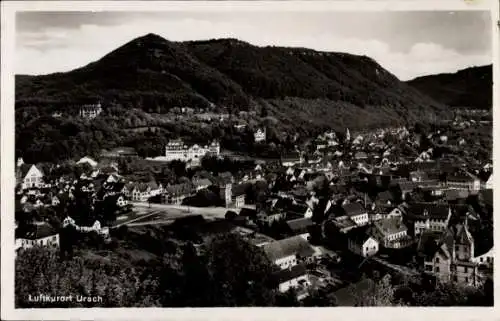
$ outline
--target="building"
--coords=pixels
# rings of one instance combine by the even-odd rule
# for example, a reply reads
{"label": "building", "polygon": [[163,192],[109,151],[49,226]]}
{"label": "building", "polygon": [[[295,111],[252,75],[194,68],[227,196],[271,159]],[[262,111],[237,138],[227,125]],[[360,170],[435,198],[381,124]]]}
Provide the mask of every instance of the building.
{"label": "building", "polygon": [[96,103],[98,104],[89,104],[81,106],[80,109],[79,113],[80,117],[88,119],[92,119],[97,117],[102,111],[102,107],[100,103]]}
{"label": "building", "polygon": [[26,249],[36,246],[59,247],[59,233],[50,225],[44,222],[38,222],[26,228],[17,228],[15,232],[15,246],[16,250],[20,248]]}
{"label": "building", "polygon": [[225,207],[229,207],[231,204],[233,200],[232,185],[231,183],[226,183],[219,186],[219,194],[220,198],[223,202]]}
{"label": "building", "polygon": [[293,166],[301,164],[304,160],[300,152],[296,151],[295,152],[291,152],[287,154],[281,156],[280,160],[282,165],[282,166],[287,167],[293,167]]}
{"label": "building", "polygon": [[266,131],[265,129],[263,130],[259,128],[255,133],[254,131],[254,140],[256,143],[260,142],[264,142],[266,139]]}
{"label": "building", "polygon": [[374,222],[370,230],[372,235],[378,240],[383,247],[397,249],[405,247],[411,244],[411,238],[407,235],[408,230],[402,221],[402,219],[398,217],[393,217],[389,218],[385,218]]}
{"label": "building", "polygon": [[366,229],[362,228],[360,229],[356,229],[348,233],[347,237],[348,243],[348,249],[352,252],[358,255],[365,257],[369,257],[377,253],[379,249],[379,244],[378,240],[370,236],[366,233]]}
{"label": "building", "polygon": [[348,217],[353,221],[359,226],[363,226],[368,224],[369,222],[369,217],[367,211],[360,203],[356,202],[351,202],[353,203],[348,203],[343,205],[342,208],[344,215]]}
{"label": "building", "polygon": [[445,183],[447,187],[451,188],[464,189],[472,191],[479,191],[481,188],[481,183],[479,179],[479,178],[463,173],[465,174],[459,175],[460,174],[448,176],[446,177],[446,181]]}
{"label": "building", "polygon": [[16,172],[16,178],[19,185],[20,183],[21,189],[40,188],[44,186],[44,175],[41,169],[35,165],[25,164],[21,164],[23,165],[18,166]]}
{"label": "building", "polygon": [[169,141],[165,148],[165,157],[161,160],[170,161],[178,160],[186,162],[199,161],[207,154],[216,156],[220,154],[220,144],[214,140],[210,145],[200,146],[196,144],[189,146],[187,145],[180,139]]}
{"label": "building", "polygon": [[188,183],[178,184],[166,186],[164,190],[164,196],[166,204],[175,204],[179,205],[182,204],[183,200],[188,197],[192,195],[195,190],[192,184]]}
{"label": "building", "polygon": [[299,295],[299,300],[302,296],[302,294],[310,286],[310,282],[306,267],[303,265],[295,265],[295,266],[276,272],[276,276],[278,281],[278,289],[282,294],[293,288],[297,291]]}
{"label": "building", "polygon": [[306,240],[310,239],[309,238],[310,233],[309,232],[309,228],[313,226],[314,224],[311,218],[297,218],[299,219],[288,220],[286,223],[288,227],[293,234],[294,235],[298,235],[302,237]]}
{"label": "building", "polygon": [[310,262],[313,258],[315,251],[306,240],[300,236],[294,236],[280,240],[279,240],[265,244],[261,247],[271,261],[282,269],[287,269],[303,262]]}
{"label": "building", "polygon": [[96,161],[91,158],[87,156],[83,157],[75,164],[88,164],[92,167],[95,167],[99,164]]}
{"label": "building", "polygon": [[480,265],[480,266],[484,266],[491,269],[493,268],[494,256],[494,248],[492,247],[489,251],[481,255],[477,256],[472,259],[472,261]]}
{"label": "building", "polygon": [[408,210],[408,211],[412,216],[414,223],[414,235],[417,236],[424,231],[428,230],[440,232],[445,232],[448,227],[449,222],[452,214],[450,206],[445,204],[423,203],[413,203]]}
{"label": "building", "polygon": [[465,222],[449,228],[440,240],[436,243],[433,248],[432,243],[427,246],[424,258],[424,272],[433,275],[442,282],[454,282],[466,285],[475,286],[479,285],[478,263],[474,262],[474,240],[468,229],[467,218]]}
{"label": "building", "polygon": [[156,196],[162,193],[162,186],[157,184],[156,182],[152,181],[153,182],[144,183],[140,183],[135,185],[131,192],[132,198],[133,201],[144,202],[148,201],[148,199],[154,196]]}

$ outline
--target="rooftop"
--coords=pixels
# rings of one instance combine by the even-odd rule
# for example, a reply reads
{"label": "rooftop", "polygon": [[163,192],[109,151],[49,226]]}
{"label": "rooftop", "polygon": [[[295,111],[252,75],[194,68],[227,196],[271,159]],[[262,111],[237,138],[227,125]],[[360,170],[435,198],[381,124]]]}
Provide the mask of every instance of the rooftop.
{"label": "rooftop", "polygon": [[300,236],[294,236],[292,237],[276,241],[266,244],[262,247],[264,251],[267,255],[273,262],[281,258],[288,257],[286,256],[296,255],[304,257],[310,256],[315,253],[309,243]]}

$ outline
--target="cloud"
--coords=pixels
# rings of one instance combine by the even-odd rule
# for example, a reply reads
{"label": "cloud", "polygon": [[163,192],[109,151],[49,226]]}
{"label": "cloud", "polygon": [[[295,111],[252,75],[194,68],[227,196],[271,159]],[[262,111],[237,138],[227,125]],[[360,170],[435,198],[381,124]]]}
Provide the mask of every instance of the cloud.
{"label": "cloud", "polygon": [[[82,24],[77,28],[67,28],[57,27],[18,32],[16,51],[16,72],[22,74],[43,74],[60,71],[65,71],[80,67],[96,60],[134,38],[153,32],[173,41],[234,37],[260,46],[269,45],[304,47],[318,50],[344,52],[372,57],[384,67],[401,79],[405,80],[427,74],[451,72],[473,65],[490,64],[492,59],[489,51],[478,53],[463,53],[434,42],[418,42],[405,51],[390,43],[390,39],[365,39],[351,35],[343,35],[329,29],[308,28],[308,25],[315,25],[315,20],[302,17],[300,24],[289,18],[283,20],[269,19],[269,15],[262,17],[245,15],[241,17],[219,18],[201,18],[197,16],[179,19],[151,18],[130,17],[121,23],[107,24],[88,23]],[[364,27],[360,26],[360,34]]]}

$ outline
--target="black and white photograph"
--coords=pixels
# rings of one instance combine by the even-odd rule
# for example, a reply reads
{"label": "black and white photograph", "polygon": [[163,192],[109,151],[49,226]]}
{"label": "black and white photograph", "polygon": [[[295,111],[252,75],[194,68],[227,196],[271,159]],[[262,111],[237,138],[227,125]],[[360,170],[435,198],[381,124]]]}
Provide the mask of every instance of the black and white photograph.
{"label": "black and white photograph", "polygon": [[[158,2],[158,10],[141,9],[116,10],[118,3],[94,11],[88,3],[51,10],[16,10],[11,49],[12,106],[2,105],[2,225],[8,225],[8,243],[4,242],[6,226],[2,226],[2,258],[12,258],[13,309],[97,308],[364,307],[494,307],[493,142],[493,94],[494,34],[497,26],[494,1],[474,10],[428,8],[363,10],[355,5],[314,9],[314,1],[292,6],[259,6],[260,1],[231,3],[182,6],[172,11],[168,4]],[[13,129],[11,151],[6,153],[5,125]],[[11,108],[13,124],[6,124],[4,108]],[[13,178],[7,190],[4,177]]]}

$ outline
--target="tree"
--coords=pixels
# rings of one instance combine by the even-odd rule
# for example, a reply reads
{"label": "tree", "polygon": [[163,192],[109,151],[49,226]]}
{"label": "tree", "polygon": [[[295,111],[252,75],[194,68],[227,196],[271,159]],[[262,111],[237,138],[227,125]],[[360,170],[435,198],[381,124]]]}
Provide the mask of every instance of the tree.
{"label": "tree", "polygon": [[260,248],[256,248],[243,240],[239,236],[232,234],[226,234],[214,238],[208,245],[207,252],[207,262],[210,272],[213,277],[215,293],[212,294],[216,301],[216,306],[268,306],[274,303],[276,283],[273,277],[274,268],[272,264]]}
{"label": "tree", "polygon": [[355,297],[355,301],[354,306],[392,306],[397,305],[393,302],[394,300],[394,292],[395,290],[391,283],[391,276],[387,274],[381,280],[377,282],[367,279],[367,280],[371,281],[368,286],[366,290],[362,290],[361,293],[354,293]]}

